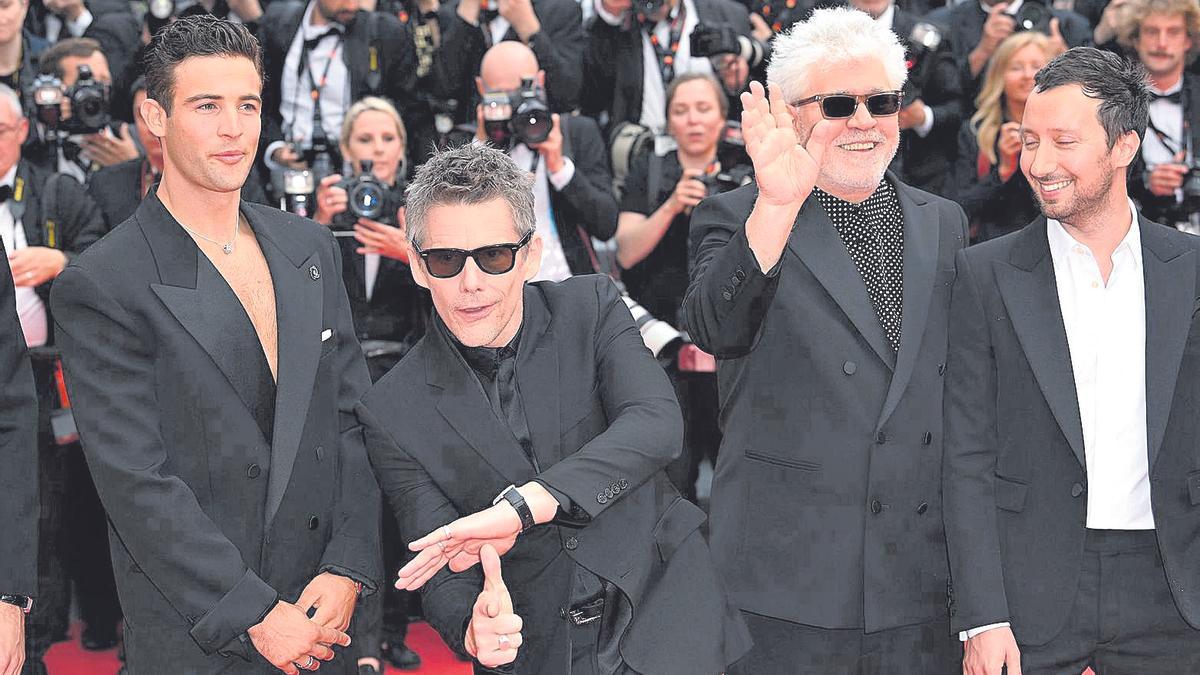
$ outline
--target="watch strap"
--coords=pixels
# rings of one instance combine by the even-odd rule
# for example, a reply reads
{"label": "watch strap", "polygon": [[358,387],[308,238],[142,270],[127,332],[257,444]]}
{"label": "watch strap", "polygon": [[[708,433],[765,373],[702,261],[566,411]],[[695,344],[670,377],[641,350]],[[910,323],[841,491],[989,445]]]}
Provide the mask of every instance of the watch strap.
{"label": "watch strap", "polygon": [[27,596],[11,594],[0,594],[0,603],[10,604],[21,609],[24,614],[29,614],[32,608],[33,603],[33,599]]}
{"label": "watch strap", "polygon": [[515,486],[509,486],[505,491],[501,493],[500,497],[509,503],[517,513],[521,523],[521,531],[523,532],[531,528],[536,524],[531,510]]}

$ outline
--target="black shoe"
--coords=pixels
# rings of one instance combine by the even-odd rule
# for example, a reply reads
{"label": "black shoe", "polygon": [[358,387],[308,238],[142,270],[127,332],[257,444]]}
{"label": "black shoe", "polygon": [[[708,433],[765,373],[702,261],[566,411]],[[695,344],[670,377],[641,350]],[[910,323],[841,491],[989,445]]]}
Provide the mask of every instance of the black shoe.
{"label": "black shoe", "polygon": [[409,648],[402,640],[388,645],[383,651],[383,658],[394,667],[403,670],[415,670],[420,668],[422,662],[420,656]]}
{"label": "black shoe", "polygon": [[81,643],[84,649],[91,651],[103,651],[111,649],[117,646],[118,641],[115,626],[108,629],[96,628],[89,626],[83,630],[81,638]]}

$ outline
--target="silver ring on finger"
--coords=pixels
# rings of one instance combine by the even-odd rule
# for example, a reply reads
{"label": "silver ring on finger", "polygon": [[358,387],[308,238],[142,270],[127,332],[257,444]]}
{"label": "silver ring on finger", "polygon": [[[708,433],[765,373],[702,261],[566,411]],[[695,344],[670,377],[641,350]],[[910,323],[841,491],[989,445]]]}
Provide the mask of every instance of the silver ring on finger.
{"label": "silver ring on finger", "polygon": [[504,634],[498,634],[497,638],[499,649],[502,650],[510,648],[511,640],[508,635]]}
{"label": "silver ring on finger", "polygon": [[306,669],[313,669],[317,664],[317,659],[313,656],[309,654],[309,658],[305,666]]}
{"label": "silver ring on finger", "polygon": [[448,525],[442,526],[442,531],[446,540],[448,540],[452,538],[451,532]]}

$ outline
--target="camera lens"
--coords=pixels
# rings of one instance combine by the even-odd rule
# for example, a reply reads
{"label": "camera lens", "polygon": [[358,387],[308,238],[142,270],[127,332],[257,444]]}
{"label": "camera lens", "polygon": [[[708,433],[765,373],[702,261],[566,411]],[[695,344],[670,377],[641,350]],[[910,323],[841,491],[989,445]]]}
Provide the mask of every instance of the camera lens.
{"label": "camera lens", "polygon": [[524,105],[513,118],[512,123],[515,132],[523,143],[530,144],[535,144],[543,142],[548,138],[552,128],[552,118],[548,109],[530,106],[527,110]]}
{"label": "camera lens", "polygon": [[373,180],[359,180],[349,192],[349,209],[357,217],[378,220],[382,214],[385,200],[385,196],[379,184]]}

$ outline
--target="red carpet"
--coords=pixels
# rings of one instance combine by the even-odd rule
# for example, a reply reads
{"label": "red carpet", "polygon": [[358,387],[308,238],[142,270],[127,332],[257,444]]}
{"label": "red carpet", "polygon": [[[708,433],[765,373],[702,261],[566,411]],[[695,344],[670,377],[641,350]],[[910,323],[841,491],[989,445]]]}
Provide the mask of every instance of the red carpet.
{"label": "red carpet", "polygon": [[[104,652],[88,652],[82,649],[78,640],[79,626],[72,627],[71,640],[56,644],[47,655],[46,662],[50,675],[114,675],[120,667],[115,649]],[[423,666],[417,671],[403,671],[387,668],[388,675],[401,675],[405,673],[417,673],[421,675],[469,675],[471,670],[469,665],[458,660],[444,644],[438,635],[425,623],[416,623],[409,628],[408,645],[422,657]]]}

